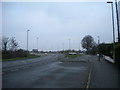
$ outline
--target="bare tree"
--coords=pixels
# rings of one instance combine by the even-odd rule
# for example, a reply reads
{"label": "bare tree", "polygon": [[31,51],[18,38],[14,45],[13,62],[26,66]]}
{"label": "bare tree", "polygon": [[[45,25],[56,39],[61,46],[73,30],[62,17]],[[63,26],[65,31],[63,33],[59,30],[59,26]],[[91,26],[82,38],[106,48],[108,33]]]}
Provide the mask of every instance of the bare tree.
{"label": "bare tree", "polygon": [[91,48],[95,46],[95,43],[93,37],[89,35],[87,35],[82,39],[81,43],[83,48],[87,49],[88,52],[90,49],[93,49]]}
{"label": "bare tree", "polygon": [[11,51],[15,51],[18,47],[18,43],[16,41],[15,37],[11,37],[13,38],[10,38],[9,49]]}
{"label": "bare tree", "polygon": [[15,39],[15,37],[10,38],[6,37],[3,37],[2,40],[2,50],[6,51],[9,50],[14,51],[18,48],[18,44]]}
{"label": "bare tree", "polygon": [[9,42],[9,38],[7,37],[3,37],[2,40],[2,50],[7,51]]}

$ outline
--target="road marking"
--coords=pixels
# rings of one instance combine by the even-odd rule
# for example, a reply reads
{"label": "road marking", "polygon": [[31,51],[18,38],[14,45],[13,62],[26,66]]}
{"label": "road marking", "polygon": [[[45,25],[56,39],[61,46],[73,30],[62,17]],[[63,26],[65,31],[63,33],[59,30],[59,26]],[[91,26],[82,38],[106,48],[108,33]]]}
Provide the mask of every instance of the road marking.
{"label": "road marking", "polygon": [[64,62],[60,62],[58,63],[62,63]]}
{"label": "road marking", "polygon": [[25,61],[20,61],[23,63],[28,63]]}
{"label": "road marking", "polygon": [[13,69],[15,70],[10,70],[12,71],[16,71],[20,69]]}
{"label": "road marking", "polygon": [[90,82],[92,70],[92,64],[91,62],[90,66],[88,78],[86,88],[86,90],[88,90],[89,86],[90,86]]}
{"label": "road marking", "polygon": [[28,67],[24,66],[21,68],[25,69]]}

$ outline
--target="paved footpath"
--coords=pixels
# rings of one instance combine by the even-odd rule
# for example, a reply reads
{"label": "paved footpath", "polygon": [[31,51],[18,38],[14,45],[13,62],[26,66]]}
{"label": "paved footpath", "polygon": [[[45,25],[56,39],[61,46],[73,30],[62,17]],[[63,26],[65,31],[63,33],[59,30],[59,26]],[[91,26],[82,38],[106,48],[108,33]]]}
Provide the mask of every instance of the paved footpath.
{"label": "paved footpath", "polygon": [[92,67],[91,68],[91,72],[90,77],[91,75],[90,82],[90,86],[88,87],[93,88],[120,88],[120,72],[117,67],[113,64],[109,62],[104,60],[105,59],[101,59],[101,61],[98,61],[98,58],[96,56],[92,56],[91,59]]}

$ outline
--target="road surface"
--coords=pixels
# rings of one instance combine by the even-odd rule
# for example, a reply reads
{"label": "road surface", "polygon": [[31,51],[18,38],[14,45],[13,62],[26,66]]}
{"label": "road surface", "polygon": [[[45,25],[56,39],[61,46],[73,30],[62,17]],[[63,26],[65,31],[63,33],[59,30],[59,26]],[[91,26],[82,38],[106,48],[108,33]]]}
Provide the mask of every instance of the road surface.
{"label": "road surface", "polygon": [[[37,58],[24,60],[10,61],[3,62],[3,85],[2,83],[3,88],[112,88],[118,88],[118,76],[117,69],[112,65],[111,64],[104,61],[98,62],[97,57],[95,56],[85,55],[75,58],[64,58],[64,55],[60,54],[51,54],[49,55]],[[106,77],[106,81],[102,80]],[[106,73],[104,73],[104,69],[106,72]],[[110,73],[106,74],[108,71]],[[107,64],[107,68],[106,69],[106,64]],[[103,67],[100,66],[104,65],[103,66]],[[110,79],[113,78],[115,79]],[[114,76],[113,74],[114,72]]]}

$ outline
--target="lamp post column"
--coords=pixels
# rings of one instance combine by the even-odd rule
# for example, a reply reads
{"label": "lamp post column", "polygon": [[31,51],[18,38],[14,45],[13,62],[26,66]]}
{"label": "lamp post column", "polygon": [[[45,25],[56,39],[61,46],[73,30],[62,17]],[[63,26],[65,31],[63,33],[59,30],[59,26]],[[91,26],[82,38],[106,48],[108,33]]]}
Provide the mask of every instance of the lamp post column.
{"label": "lamp post column", "polygon": [[106,2],[111,4],[112,12],[112,19],[113,31],[113,59],[115,63],[115,36],[114,23],[114,15],[113,6],[113,2]]}
{"label": "lamp post column", "polygon": [[28,35],[30,30],[27,30],[27,57],[28,55]]}

